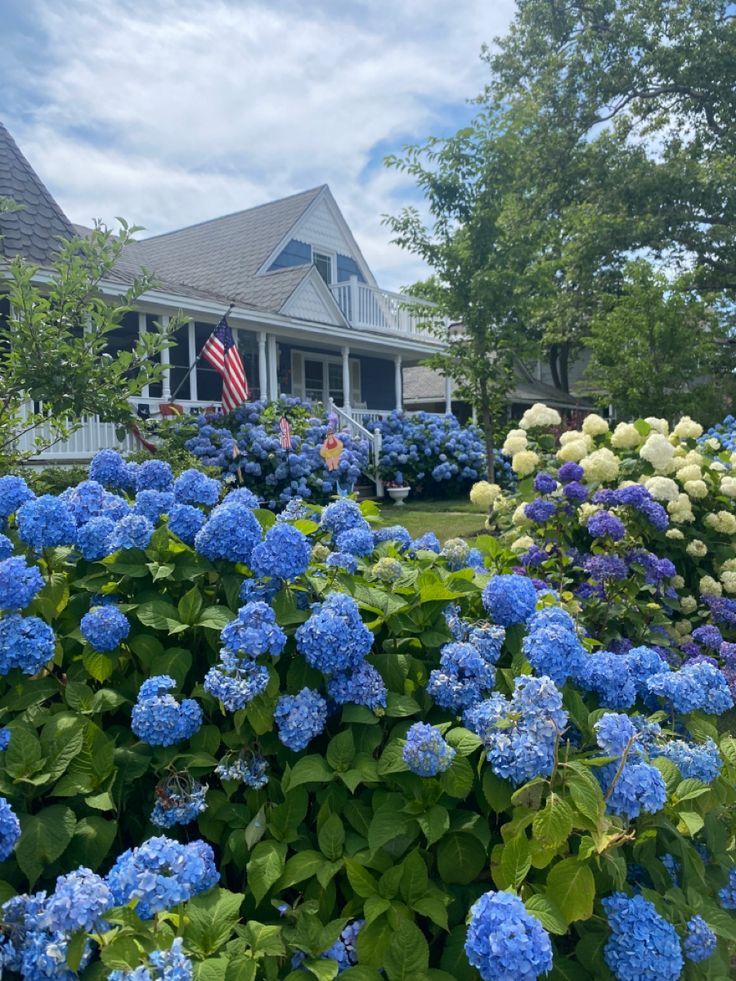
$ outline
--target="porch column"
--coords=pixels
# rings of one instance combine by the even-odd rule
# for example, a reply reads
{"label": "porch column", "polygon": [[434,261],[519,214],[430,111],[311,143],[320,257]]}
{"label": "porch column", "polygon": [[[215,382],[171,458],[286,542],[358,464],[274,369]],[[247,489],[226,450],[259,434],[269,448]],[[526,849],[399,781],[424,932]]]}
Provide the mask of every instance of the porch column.
{"label": "porch column", "polygon": [[261,400],[266,400],[268,396],[267,357],[266,356],[266,331],[259,331],[257,336],[258,348],[258,366],[259,388],[259,396]]}
{"label": "porch column", "polygon": [[452,410],[452,396],[453,384],[451,376],[445,376],[445,410],[446,414],[451,414]]}
{"label": "porch column", "polygon": [[[171,383],[170,360],[170,350],[168,347],[161,350],[161,363],[163,367],[162,382],[162,400],[165,402],[171,400]],[[168,329],[170,317],[164,314],[161,318],[162,328]]]}
{"label": "porch column", "polygon": [[[142,312],[139,312],[138,317],[138,326],[139,338],[142,339],[146,331],[147,327],[146,314]],[[145,385],[141,392],[141,398],[148,398],[150,390],[149,385]]]}
{"label": "porch column", "polygon": [[279,394],[278,389],[278,379],[277,348],[275,335],[267,334],[268,354],[269,380],[269,400],[276,400]]}
{"label": "porch column", "polygon": [[402,356],[397,354],[394,358],[395,372],[395,395],[396,409],[400,411],[403,407],[402,390]]}
{"label": "porch column", "polygon": [[197,375],[197,367],[195,366],[196,358],[196,345],[195,326],[194,321],[189,321],[188,328],[188,337],[189,365],[193,367],[189,376],[190,382],[190,401],[198,401]]}
{"label": "porch column", "polygon": [[350,366],[349,359],[350,351],[349,346],[346,345],[341,348],[342,360],[342,377],[344,397],[343,402],[343,410],[349,414],[351,410],[350,401]]}

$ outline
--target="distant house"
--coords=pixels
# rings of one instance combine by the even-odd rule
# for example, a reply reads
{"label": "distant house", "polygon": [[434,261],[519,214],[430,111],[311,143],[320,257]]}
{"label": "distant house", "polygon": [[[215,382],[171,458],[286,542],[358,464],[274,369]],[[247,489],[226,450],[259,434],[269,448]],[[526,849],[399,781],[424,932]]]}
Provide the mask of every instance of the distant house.
{"label": "distant house", "polygon": [[[220,377],[204,362],[185,377],[216,323],[232,302],[229,318],[245,365],[252,398],[273,399],[284,393],[336,405],[357,425],[367,425],[403,404],[403,368],[418,364],[441,346],[441,342],[421,328],[433,311],[431,305],[380,288],[327,184],[272,202],[131,243],[102,291],[113,300],[143,267],[155,275],[158,285],[140,298],[136,312],[127,314],[119,328],[109,336],[111,348],[126,349],[139,333],[183,310],[189,322],[179,330],[175,346],[163,353],[163,382],[144,391],[135,404],[141,415],[156,415],[172,397],[188,411],[218,403],[221,392]],[[47,268],[60,240],[86,231],[72,225],[32,168],[5,127],[0,123],[0,196],[12,197],[23,209],[0,217],[0,262],[18,255]],[[100,446],[117,445],[113,427],[90,419],[80,432],[43,454],[46,460],[87,460]],[[7,301],[0,300],[0,316],[7,315]]]}

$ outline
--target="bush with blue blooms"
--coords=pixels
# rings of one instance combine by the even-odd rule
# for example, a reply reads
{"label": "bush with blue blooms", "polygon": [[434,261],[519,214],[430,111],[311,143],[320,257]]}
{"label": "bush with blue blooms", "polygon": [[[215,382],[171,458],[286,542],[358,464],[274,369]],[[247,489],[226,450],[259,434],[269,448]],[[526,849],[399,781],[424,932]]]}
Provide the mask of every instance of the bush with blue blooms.
{"label": "bush with blue blooms", "polygon": [[[265,509],[264,486],[231,468],[231,486],[193,470],[178,476],[151,462],[130,466],[111,450],[94,460],[90,479],[57,496],[60,507],[34,496],[20,478],[0,479],[0,596],[0,809],[3,867],[0,966],[11,977],[175,979],[253,973],[253,979],[357,976],[366,981],[503,977],[728,978],[736,925],[736,738],[732,735],[736,673],[736,518],[730,459],[701,441],[691,419],[665,433],[661,419],[613,429],[596,416],[558,443],[535,424],[509,436],[520,447],[515,490],[499,494],[485,485],[491,534],[447,541],[381,523],[377,506],[340,497],[323,508],[292,488],[277,517]],[[276,433],[273,410],[243,408],[237,423]],[[293,407],[298,438],[314,425],[306,410]],[[196,429],[212,445],[228,431],[218,423]]]}

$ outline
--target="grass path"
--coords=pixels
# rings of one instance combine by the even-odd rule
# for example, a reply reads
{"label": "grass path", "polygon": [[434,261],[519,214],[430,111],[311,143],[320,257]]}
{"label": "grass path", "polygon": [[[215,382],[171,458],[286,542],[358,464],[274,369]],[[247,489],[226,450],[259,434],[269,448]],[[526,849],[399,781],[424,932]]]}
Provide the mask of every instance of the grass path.
{"label": "grass path", "polygon": [[402,524],[415,537],[432,530],[441,541],[456,537],[463,537],[484,531],[485,515],[474,508],[466,498],[437,501],[409,501],[402,506],[396,506],[389,500],[380,504],[382,525]]}

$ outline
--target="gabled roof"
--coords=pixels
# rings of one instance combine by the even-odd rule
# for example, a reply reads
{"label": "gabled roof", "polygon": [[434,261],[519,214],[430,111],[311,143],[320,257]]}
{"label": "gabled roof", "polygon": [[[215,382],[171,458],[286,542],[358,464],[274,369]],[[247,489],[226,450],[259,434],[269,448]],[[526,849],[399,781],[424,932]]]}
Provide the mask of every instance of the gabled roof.
{"label": "gabled roof", "polygon": [[0,212],[0,255],[7,257],[21,256],[30,261],[42,265],[48,265],[54,254],[58,251],[60,238],[68,239],[75,236],[73,227],[24,156],[4,125],[0,121],[0,197],[10,198],[22,208],[12,212]]}
{"label": "gabled roof", "polygon": [[189,288],[225,297],[242,305],[277,312],[310,270],[309,266],[293,267],[258,275],[263,263],[299,220],[323,190],[322,186],[242,211],[135,242],[126,248],[118,271],[132,275],[144,268],[152,272],[161,283],[186,294]]}

